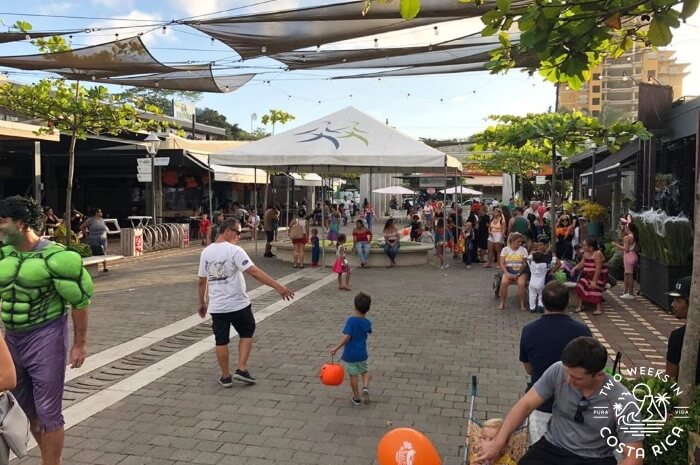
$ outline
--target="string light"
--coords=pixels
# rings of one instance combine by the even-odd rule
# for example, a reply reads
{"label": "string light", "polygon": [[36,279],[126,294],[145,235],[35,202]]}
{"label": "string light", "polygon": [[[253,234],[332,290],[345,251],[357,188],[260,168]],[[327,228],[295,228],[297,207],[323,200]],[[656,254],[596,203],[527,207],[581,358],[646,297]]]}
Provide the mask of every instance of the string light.
{"label": "string light", "polygon": [[321,46],[319,45],[317,45],[316,50],[316,51],[318,54],[321,50]]}
{"label": "string light", "polygon": [[377,48],[379,47],[379,43],[378,38],[374,38],[374,47]]}
{"label": "string light", "polygon": [[210,46],[213,47],[215,42],[215,38],[213,36],[210,41]]}
{"label": "string light", "polygon": [[166,26],[162,26],[162,27],[161,31],[163,35],[166,35],[167,31],[167,27]]}
{"label": "string light", "polygon": [[225,91],[228,92],[230,91],[230,89],[229,85],[225,85]]}
{"label": "string light", "polygon": [[434,26],[434,32],[435,36],[438,36],[439,35],[439,31],[438,26]]}
{"label": "string light", "polygon": [[261,48],[261,52],[264,54],[268,53],[267,52],[267,48],[264,44]]}
{"label": "string light", "polygon": [[25,36],[26,41],[27,40],[31,40],[31,38],[30,34],[27,33]]}

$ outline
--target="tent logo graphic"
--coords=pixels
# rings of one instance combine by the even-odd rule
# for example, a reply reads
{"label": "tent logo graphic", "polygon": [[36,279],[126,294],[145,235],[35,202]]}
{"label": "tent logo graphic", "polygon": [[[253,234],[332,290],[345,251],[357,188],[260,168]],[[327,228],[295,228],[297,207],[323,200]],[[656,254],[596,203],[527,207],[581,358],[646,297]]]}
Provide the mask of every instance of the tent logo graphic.
{"label": "tent logo graphic", "polygon": [[336,150],[339,149],[341,141],[338,139],[356,138],[368,146],[369,144],[368,138],[362,135],[368,132],[359,128],[360,123],[356,121],[350,121],[351,125],[335,129],[332,129],[332,121],[325,121],[320,124],[325,124],[325,128],[317,127],[313,129],[295,134],[295,135],[312,136],[298,142],[305,143],[312,142],[324,139],[332,143]]}

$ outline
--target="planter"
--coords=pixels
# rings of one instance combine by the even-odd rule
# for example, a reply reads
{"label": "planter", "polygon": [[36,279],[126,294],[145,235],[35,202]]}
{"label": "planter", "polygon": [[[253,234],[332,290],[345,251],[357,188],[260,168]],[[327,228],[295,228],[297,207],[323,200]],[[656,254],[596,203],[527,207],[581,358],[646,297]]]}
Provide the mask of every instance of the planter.
{"label": "planter", "polygon": [[689,458],[689,465],[700,465],[700,434],[693,432],[688,432]]}
{"label": "planter", "polygon": [[679,279],[692,274],[692,265],[682,266],[670,266],[642,254],[640,256],[640,289],[642,294],[666,310],[670,310],[671,306],[671,298],[666,293],[670,291]]}
{"label": "planter", "polygon": [[593,239],[598,239],[601,235],[601,224],[598,222],[591,222],[587,224],[587,231],[588,237],[592,238]]}

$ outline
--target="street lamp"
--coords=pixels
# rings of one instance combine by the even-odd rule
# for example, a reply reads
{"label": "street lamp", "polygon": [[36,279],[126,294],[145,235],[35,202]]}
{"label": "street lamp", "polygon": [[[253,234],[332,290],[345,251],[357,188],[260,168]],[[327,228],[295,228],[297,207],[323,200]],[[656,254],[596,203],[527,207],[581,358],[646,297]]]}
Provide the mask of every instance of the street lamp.
{"label": "street lamp", "polygon": [[155,164],[154,159],[160,147],[161,141],[159,137],[152,131],[144,140],[146,146],[146,150],[151,159],[151,179],[152,183],[151,187],[152,217],[153,224],[156,224],[156,187]]}

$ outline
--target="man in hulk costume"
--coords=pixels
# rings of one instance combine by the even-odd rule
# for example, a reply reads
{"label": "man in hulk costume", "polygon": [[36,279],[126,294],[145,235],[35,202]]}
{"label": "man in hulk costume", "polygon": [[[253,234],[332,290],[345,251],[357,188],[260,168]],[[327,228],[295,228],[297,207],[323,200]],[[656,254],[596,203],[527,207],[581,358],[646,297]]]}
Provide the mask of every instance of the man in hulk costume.
{"label": "man in hulk costume", "polygon": [[[87,310],[93,290],[93,284],[88,272],[83,268],[81,256],[63,246],[39,237],[42,225],[42,208],[32,199],[16,196],[0,200],[0,233],[4,244],[0,249],[0,314],[5,330],[5,339],[13,357],[17,373],[17,387],[13,392],[32,423],[32,431],[41,450],[42,465],[60,465],[64,439],[64,422],[62,412],[62,401],[66,362],[68,357],[73,368],[81,367],[86,357]],[[68,350],[68,326],[67,313],[70,304],[74,333],[72,348]]]}

